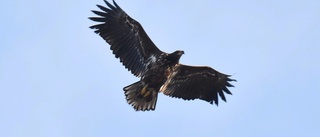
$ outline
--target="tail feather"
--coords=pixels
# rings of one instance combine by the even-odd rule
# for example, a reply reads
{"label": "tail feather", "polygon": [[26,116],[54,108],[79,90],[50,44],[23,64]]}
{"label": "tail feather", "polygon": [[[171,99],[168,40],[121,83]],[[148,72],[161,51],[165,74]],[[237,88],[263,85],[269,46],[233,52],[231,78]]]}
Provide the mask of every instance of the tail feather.
{"label": "tail feather", "polygon": [[126,99],[128,103],[128,104],[132,105],[135,110],[138,111],[146,111],[155,110],[157,99],[158,92],[151,88],[148,88],[147,85],[140,81],[139,81],[130,85],[123,88],[123,89],[125,92]]}

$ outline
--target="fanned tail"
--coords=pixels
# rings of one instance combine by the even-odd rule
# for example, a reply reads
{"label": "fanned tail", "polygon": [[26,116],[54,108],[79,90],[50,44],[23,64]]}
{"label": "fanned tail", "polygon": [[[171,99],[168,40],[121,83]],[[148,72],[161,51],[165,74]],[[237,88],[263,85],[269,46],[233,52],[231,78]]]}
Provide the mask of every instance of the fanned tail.
{"label": "fanned tail", "polygon": [[135,110],[138,111],[146,111],[155,110],[157,100],[158,92],[151,88],[148,88],[148,84],[144,84],[143,82],[139,81],[130,85],[123,88],[123,89],[125,92],[126,99],[128,103],[128,104],[132,105]]}

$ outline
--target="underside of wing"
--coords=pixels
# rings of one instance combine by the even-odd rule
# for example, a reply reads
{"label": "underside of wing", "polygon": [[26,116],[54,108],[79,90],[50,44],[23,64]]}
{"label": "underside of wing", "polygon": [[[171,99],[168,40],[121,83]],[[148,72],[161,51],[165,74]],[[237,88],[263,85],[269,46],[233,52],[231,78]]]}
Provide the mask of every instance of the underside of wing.
{"label": "underside of wing", "polygon": [[222,100],[226,101],[224,93],[233,94],[229,91],[228,87],[234,87],[228,82],[235,81],[234,79],[230,79],[228,75],[223,74],[209,67],[201,67],[189,66],[178,64],[173,70],[165,83],[161,88],[160,91],[169,96],[179,98],[186,100],[201,99],[213,104],[213,102],[218,106],[218,95]]}
{"label": "underside of wing", "polygon": [[129,16],[113,1],[114,6],[105,0],[106,5],[107,4],[108,8],[100,5],[96,5],[103,11],[91,11],[100,17],[90,17],[89,19],[101,23],[96,25],[89,27],[96,30],[94,31],[99,34],[105,41],[111,45],[111,49],[116,58],[120,58],[120,60],[125,67],[129,70],[136,76],[142,76],[146,70],[147,66],[150,62],[150,57],[162,53],[154,44],[148,36],[142,27],[139,22],[136,21]]}

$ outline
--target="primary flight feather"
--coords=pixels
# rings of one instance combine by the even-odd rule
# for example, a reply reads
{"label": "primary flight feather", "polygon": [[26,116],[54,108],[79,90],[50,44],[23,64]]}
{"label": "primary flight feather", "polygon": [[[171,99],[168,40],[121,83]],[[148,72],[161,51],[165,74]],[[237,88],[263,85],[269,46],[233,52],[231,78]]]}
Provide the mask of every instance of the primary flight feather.
{"label": "primary flight feather", "polygon": [[108,8],[100,5],[96,6],[102,11],[91,11],[99,17],[90,17],[89,19],[101,23],[90,27],[91,29],[95,29],[95,33],[99,34],[111,47],[110,48],[115,56],[115,57],[120,59],[120,61],[131,73],[140,78],[140,81],[134,83],[123,88],[128,103],[137,111],[142,111],[155,110],[158,93],[161,92],[169,96],[189,100],[200,99],[218,105],[218,95],[224,102],[226,99],[224,93],[231,94],[231,93],[227,87],[234,87],[228,82],[235,81],[229,75],[223,74],[207,66],[191,66],[180,64],[179,61],[180,57],[184,54],[184,51],[178,50],[172,53],[167,53],[160,50],[157,47],[148,36],[140,24],[140,23],[133,19],[120,8],[115,1],[111,5],[108,1],[104,0]]}

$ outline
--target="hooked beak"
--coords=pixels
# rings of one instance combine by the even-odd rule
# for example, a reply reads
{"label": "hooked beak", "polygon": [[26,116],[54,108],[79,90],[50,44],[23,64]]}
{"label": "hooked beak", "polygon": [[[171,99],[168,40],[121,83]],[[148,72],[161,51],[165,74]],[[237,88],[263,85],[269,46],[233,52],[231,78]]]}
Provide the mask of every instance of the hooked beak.
{"label": "hooked beak", "polygon": [[183,55],[184,53],[185,52],[181,50],[180,52],[179,50],[179,55]]}

